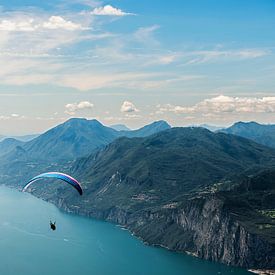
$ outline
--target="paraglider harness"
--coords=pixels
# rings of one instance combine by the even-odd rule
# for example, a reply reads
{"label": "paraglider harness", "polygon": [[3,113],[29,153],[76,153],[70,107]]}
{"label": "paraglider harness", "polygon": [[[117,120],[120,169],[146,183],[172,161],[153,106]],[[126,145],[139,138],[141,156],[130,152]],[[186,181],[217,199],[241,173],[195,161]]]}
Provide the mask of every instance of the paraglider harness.
{"label": "paraglider harness", "polygon": [[56,222],[52,223],[50,220],[50,227],[53,231],[56,230]]}

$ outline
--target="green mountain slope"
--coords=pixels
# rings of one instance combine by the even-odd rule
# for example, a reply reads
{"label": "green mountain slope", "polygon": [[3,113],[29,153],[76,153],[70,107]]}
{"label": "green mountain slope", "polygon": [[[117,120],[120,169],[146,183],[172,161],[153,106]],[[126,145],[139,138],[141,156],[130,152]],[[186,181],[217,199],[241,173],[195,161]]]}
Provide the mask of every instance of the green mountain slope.
{"label": "green mountain slope", "polygon": [[[177,251],[188,251],[202,258],[245,267],[274,267],[274,245],[270,238],[274,238],[274,232],[263,234],[256,230],[258,221],[265,224],[261,219],[262,214],[271,215],[267,208],[273,209],[273,203],[266,202],[266,206],[257,206],[261,198],[268,199],[268,194],[275,195],[269,189],[265,190],[263,185],[259,185],[264,189],[255,194],[258,200],[253,199],[253,189],[249,194],[244,191],[244,179],[263,169],[275,169],[275,150],[237,136],[220,133],[214,133],[202,128],[173,128],[145,138],[120,138],[110,144],[100,151],[89,156],[76,161],[68,171],[80,180],[84,189],[83,197],[78,196],[66,185],[33,185],[30,191],[36,195],[54,203],[66,211],[112,221],[121,224],[150,244],[161,245]],[[274,179],[269,187],[274,185]],[[262,196],[265,191],[267,196]]]}
{"label": "green mountain slope", "polygon": [[[122,138],[112,143],[96,155],[91,156],[85,160],[80,160],[80,164],[76,163],[74,173],[87,183],[87,193],[95,197],[103,206],[110,207],[114,204],[128,205],[134,196],[145,196],[144,202],[153,203],[166,201],[180,195],[184,195],[195,191],[217,182],[221,179],[246,170],[258,169],[260,167],[265,167],[271,163],[275,164],[275,151],[245,139],[220,133],[216,134],[202,128],[175,128],[143,139],[134,139]],[[119,185],[110,183],[115,182],[119,179]],[[97,196],[98,192],[103,195]],[[100,190],[105,190],[102,194]]]}

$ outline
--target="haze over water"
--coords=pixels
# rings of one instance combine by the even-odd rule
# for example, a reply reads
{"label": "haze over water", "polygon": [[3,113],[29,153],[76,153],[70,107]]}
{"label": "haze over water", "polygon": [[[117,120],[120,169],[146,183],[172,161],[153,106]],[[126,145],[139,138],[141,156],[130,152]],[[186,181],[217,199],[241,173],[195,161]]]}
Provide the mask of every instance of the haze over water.
{"label": "haze over water", "polygon": [[[63,213],[54,206],[28,194],[19,192],[5,187],[0,187],[0,255],[1,261],[0,274],[40,275],[47,274],[57,275],[64,274],[91,274],[95,275],[116,274],[131,274],[135,275],[148,274],[169,274],[196,275],[233,274],[242,275],[251,273],[244,270],[228,267],[224,265],[213,263],[182,254],[172,252],[162,249],[147,246],[128,232],[112,224]],[[48,224],[50,219],[57,222],[57,231],[51,231]]]}

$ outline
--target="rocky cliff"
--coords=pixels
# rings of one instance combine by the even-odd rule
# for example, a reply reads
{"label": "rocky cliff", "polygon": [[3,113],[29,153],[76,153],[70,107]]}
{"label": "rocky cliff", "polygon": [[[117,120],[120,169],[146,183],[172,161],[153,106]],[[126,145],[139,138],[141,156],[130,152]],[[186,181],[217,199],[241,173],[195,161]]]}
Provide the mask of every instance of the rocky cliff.
{"label": "rocky cliff", "polygon": [[271,243],[263,238],[258,234],[253,233],[242,221],[238,214],[230,212],[223,198],[216,194],[209,194],[202,197],[200,196],[190,199],[179,205],[176,203],[169,203],[161,207],[157,207],[134,212],[129,211],[116,207],[104,210],[88,207],[82,207],[68,203],[68,201],[61,199],[57,201],[51,198],[50,201],[54,203],[60,208],[67,212],[86,216],[104,220],[116,223],[126,228],[146,243],[152,245],[164,247],[174,251],[185,252],[189,253],[200,258],[246,268],[269,269],[275,269],[275,245]]}

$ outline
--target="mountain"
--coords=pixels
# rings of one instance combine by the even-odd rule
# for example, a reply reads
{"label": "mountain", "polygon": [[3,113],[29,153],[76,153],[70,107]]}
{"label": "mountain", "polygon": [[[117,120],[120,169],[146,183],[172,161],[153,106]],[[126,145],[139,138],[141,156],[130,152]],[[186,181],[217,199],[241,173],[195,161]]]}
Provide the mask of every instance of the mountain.
{"label": "mountain", "polygon": [[2,136],[1,134],[0,138],[0,142],[4,140],[4,139],[11,138],[21,141],[26,142],[31,140],[39,136],[38,134],[31,134],[31,135],[15,136]]}
{"label": "mountain", "polygon": [[[37,160],[42,158],[51,161],[67,161],[90,154],[91,152],[108,144],[117,138],[123,136],[134,137],[147,136],[166,129],[170,126],[165,121],[155,122],[137,130],[131,131],[117,131],[109,127],[102,125],[98,120],[90,120],[79,118],[73,118],[51,129],[30,141],[25,143],[13,143],[22,147],[30,159]],[[10,155],[4,157],[10,159],[16,159],[18,158],[17,154],[18,150],[12,151],[12,144],[9,148]],[[0,155],[1,153],[1,142],[0,144]],[[21,156],[22,151],[20,151]]]}
{"label": "mountain", "polygon": [[[126,201],[127,206],[132,197],[143,194],[159,204],[180,195],[196,191],[215,183],[224,178],[248,170],[257,170],[275,163],[275,151],[246,139],[220,133],[216,134],[202,128],[174,128],[164,131],[147,138],[122,138],[115,141],[98,153],[87,158],[80,164],[76,163],[74,173],[87,182],[91,179],[93,184],[89,187],[93,188],[97,187],[105,190],[100,200],[108,207],[121,204],[122,200]],[[111,178],[116,178],[119,173],[121,182],[118,186],[109,186]],[[148,199],[149,205],[153,201]]]}
{"label": "mountain", "polygon": [[3,155],[4,155],[10,152],[15,148],[18,146],[22,146],[23,144],[23,142],[13,138],[5,138],[4,140],[0,142],[0,156]]}
{"label": "mountain", "polygon": [[8,137],[0,136],[0,157],[11,152],[18,146],[23,146],[25,141],[26,142],[29,141],[33,139],[39,135],[28,135],[24,136]]}
{"label": "mountain", "polygon": [[30,134],[32,135],[17,136],[12,136],[11,138],[17,139],[17,140],[21,141],[26,142],[30,141],[39,136],[39,134]]}
{"label": "mountain", "polygon": [[253,166],[258,167],[266,167],[267,164],[271,163],[275,164],[275,151],[246,139],[220,133],[216,134],[202,128],[173,128],[154,135],[147,138],[120,138],[109,145],[103,150],[86,158],[85,166],[87,170],[81,166],[75,171],[79,175],[84,175],[85,180],[89,177],[101,184],[118,172],[126,178],[139,181],[137,185],[132,184],[129,188],[136,187],[144,191],[144,188],[166,188],[166,190],[161,190],[168,196],[174,196],[181,192],[188,192],[203,187],[218,181],[224,177],[232,174],[239,173],[247,169],[252,170]]}
{"label": "mountain", "polygon": [[166,121],[160,120],[161,121],[157,121],[143,127],[139,129],[130,131],[120,131],[122,132],[122,136],[131,137],[145,137],[171,128],[171,127]]}
{"label": "mountain", "polygon": [[105,126],[96,120],[90,120],[77,118],[75,119],[71,119],[53,128],[31,141],[26,143],[23,147],[33,158],[38,158],[42,157],[49,160],[69,160],[84,155],[88,154],[94,150],[109,143],[119,136],[115,130]]}
{"label": "mountain", "polygon": [[[270,188],[274,188],[274,177],[269,176],[266,184],[259,184],[263,181],[259,178],[253,188],[261,188],[253,199],[253,192],[247,193],[247,179],[253,180],[262,169],[269,171],[275,170],[275,150],[241,137],[219,133],[214,133],[202,128],[172,128],[144,138],[119,138],[101,150],[76,161],[68,171],[81,181],[84,191],[83,197],[77,196],[68,186],[33,186],[32,192],[37,196],[54,203],[59,207],[66,211],[115,222],[125,227],[149,244],[164,246],[177,251],[187,251],[199,257],[248,268],[275,267],[274,231],[261,234],[262,227],[269,231],[273,224],[269,219],[267,225],[261,215],[270,215],[274,212],[261,212],[273,208],[275,193]],[[259,204],[263,197],[267,201],[260,206]],[[260,228],[258,224],[260,219],[263,223]],[[266,179],[263,173],[262,179]]]}
{"label": "mountain", "polygon": [[41,173],[41,171],[62,170],[69,166],[69,163],[78,158],[86,156],[99,149],[102,148],[119,137],[127,135],[132,136],[145,136],[160,131],[166,127],[165,123],[161,122],[153,123],[131,133],[131,131],[117,131],[109,127],[106,127],[96,120],[79,119],[75,118],[67,121],[51,129],[34,139],[28,142],[23,142],[11,139],[0,142],[0,183],[14,185],[19,185],[17,175],[23,182],[36,173]]}
{"label": "mountain", "polygon": [[121,124],[117,124],[115,125],[111,125],[110,128],[111,128],[118,131],[130,131],[132,130],[125,125]]}
{"label": "mountain", "polygon": [[255,141],[261,144],[271,147],[275,148],[275,126],[274,124],[268,125],[259,124],[255,122],[237,122],[230,127],[225,129],[222,129],[221,132],[232,134],[244,137]]}

